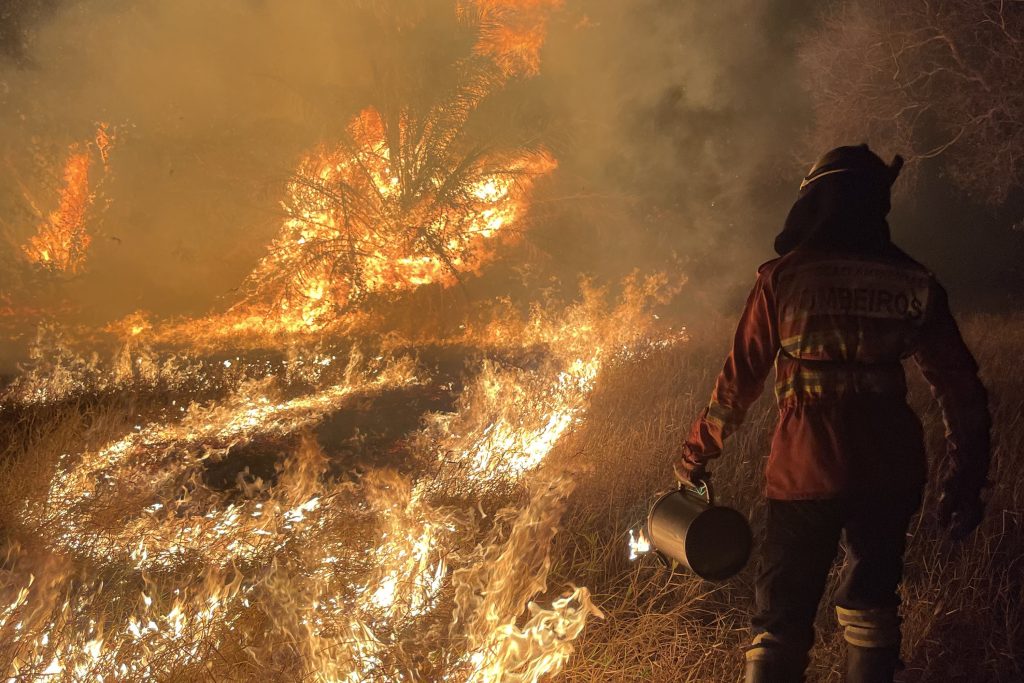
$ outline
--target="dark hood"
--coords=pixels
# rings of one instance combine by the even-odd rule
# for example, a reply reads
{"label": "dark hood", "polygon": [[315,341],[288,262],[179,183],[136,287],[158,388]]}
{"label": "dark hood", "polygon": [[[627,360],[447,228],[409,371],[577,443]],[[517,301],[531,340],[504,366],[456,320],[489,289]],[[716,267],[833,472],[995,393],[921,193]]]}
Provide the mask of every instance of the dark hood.
{"label": "dark hood", "polygon": [[890,210],[890,188],[902,165],[902,159],[897,156],[892,165],[887,165],[865,145],[853,147],[841,147],[829,152],[814,166],[804,181],[797,199],[787,217],[783,229],[775,239],[775,250],[781,256],[797,248],[803,248],[860,253],[883,253],[891,247],[889,226],[885,218]]}

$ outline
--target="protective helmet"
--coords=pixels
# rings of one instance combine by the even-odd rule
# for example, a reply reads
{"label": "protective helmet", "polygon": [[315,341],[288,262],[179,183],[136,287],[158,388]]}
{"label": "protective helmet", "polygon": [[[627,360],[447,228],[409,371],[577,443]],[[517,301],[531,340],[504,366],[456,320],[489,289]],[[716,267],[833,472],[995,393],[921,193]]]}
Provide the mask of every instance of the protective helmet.
{"label": "protective helmet", "polygon": [[887,164],[864,144],[855,146],[838,147],[828,152],[817,161],[802,182],[798,196],[786,219],[783,229],[776,238],[774,246],[778,254],[783,255],[801,246],[847,251],[877,252],[890,246],[889,228],[885,218],[890,209],[890,190],[903,165],[903,158],[897,155],[891,164]]}
{"label": "protective helmet", "polygon": [[870,149],[866,143],[855,146],[843,146],[830,150],[817,161],[801,183],[799,190],[803,191],[822,178],[837,174],[854,174],[870,182],[882,183],[886,187],[891,187],[899,174],[905,161],[897,154],[892,163],[888,165]]}

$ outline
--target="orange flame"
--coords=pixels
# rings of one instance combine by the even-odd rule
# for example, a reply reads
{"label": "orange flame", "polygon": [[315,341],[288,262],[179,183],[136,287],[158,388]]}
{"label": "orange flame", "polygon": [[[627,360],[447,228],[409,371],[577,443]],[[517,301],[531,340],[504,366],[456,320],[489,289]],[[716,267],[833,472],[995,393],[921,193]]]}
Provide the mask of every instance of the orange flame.
{"label": "orange flame", "polygon": [[22,248],[29,260],[49,270],[60,272],[77,273],[82,269],[92,238],[86,228],[86,214],[96,198],[91,188],[92,153],[90,148],[94,147],[106,169],[115,138],[107,123],[99,123],[93,141],[86,143],[73,143],[70,147],[64,165],[57,209],[49,214],[38,227],[37,231]]}
{"label": "orange flame", "polygon": [[[16,571],[0,572],[0,640],[10,643],[13,660],[5,673],[27,679],[150,680],[185,671],[220,680],[253,680],[272,665],[294,679],[348,682],[416,679],[458,682],[538,681],[562,670],[588,620],[601,614],[584,587],[547,602],[552,547],[574,478],[544,467],[561,438],[584,418],[601,368],[674,342],[671,338],[648,336],[654,319],[648,307],[671,289],[666,277],[627,280],[620,305],[609,306],[605,292],[586,287],[581,303],[563,311],[537,309],[529,320],[502,319],[476,337],[513,348],[543,347],[547,358],[531,369],[489,363],[469,380],[453,412],[431,416],[409,441],[409,461],[425,468],[415,480],[388,469],[371,469],[356,480],[332,477],[326,456],[308,436],[286,456],[273,482],[242,475],[228,491],[210,487],[203,479],[204,468],[236,446],[256,440],[283,440],[372,395],[428,382],[409,361],[367,363],[354,353],[341,377],[291,394],[273,380],[240,383],[228,396],[138,425],[100,447],[60,456],[45,494],[26,500],[20,516],[26,533],[44,547],[11,555]],[[144,346],[149,333],[138,317],[116,328],[129,345]],[[523,492],[510,507],[493,509],[490,490]],[[83,583],[74,566],[95,571],[100,578]],[[325,359],[295,357],[290,364],[319,366]],[[60,566],[46,566],[48,556],[59,558]]]}
{"label": "orange flame", "polygon": [[86,230],[85,223],[86,212],[93,200],[89,187],[89,175],[91,163],[91,155],[78,144],[73,144],[64,166],[63,181],[58,208],[39,226],[37,234],[31,237],[23,249],[30,260],[49,269],[74,273],[82,267],[92,238]]}
{"label": "orange flame", "polygon": [[108,164],[110,152],[115,140],[114,135],[107,123],[100,123],[97,128],[94,140],[97,149],[104,165]]}
{"label": "orange flame", "polygon": [[[44,402],[81,386],[114,388],[142,380],[176,397],[165,412],[110,438],[106,444],[59,456],[46,492],[26,498],[20,521],[39,547],[11,554],[16,571],[0,571],[0,637],[12,655],[4,674],[22,679],[123,680],[183,679],[258,680],[267,676],[338,682],[419,680],[536,682],[560,672],[589,618],[602,616],[586,588],[578,587],[545,605],[554,542],[573,477],[544,470],[559,441],[584,419],[602,368],[674,340],[650,338],[650,303],[664,296],[668,278],[629,279],[619,306],[609,306],[606,293],[586,287],[582,303],[556,313],[538,307],[528,320],[503,318],[481,331],[468,330],[457,342],[487,348],[544,348],[542,361],[528,368],[488,361],[467,381],[453,412],[432,415],[408,438],[408,465],[421,468],[415,479],[383,467],[339,477],[308,432],[315,424],[357,402],[431,381],[410,360],[365,362],[354,352],[342,376],[321,374],[334,358],[290,348],[280,379],[255,360],[219,358],[216,364],[237,377],[219,399],[185,388],[211,372],[195,355],[197,334],[249,330],[283,347],[276,333],[326,330],[363,295],[406,292],[429,283],[449,285],[486,264],[523,215],[532,181],[556,166],[544,152],[458,155],[451,128],[415,139],[411,131],[434,126],[437,119],[416,122],[404,111],[390,125],[372,108],[354,118],[345,144],[317,150],[302,161],[283,204],[288,216],[268,254],[249,277],[256,294],[227,315],[157,329],[140,313],[109,328],[124,344],[111,369],[43,349],[45,371],[16,387],[23,395]],[[561,0],[471,0],[482,30],[475,51],[495,62],[507,77],[536,73],[548,16]],[[292,445],[269,483],[243,470],[227,491],[204,482],[206,465],[255,440]],[[190,343],[161,361],[155,344],[176,330]],[[102,126],[93,143],[105,165],[111,138]],[[89,205],[88,154],[78,195]],[[493,491],[521,494],[515,499],[487,497]]]}
{"label": "orange flame", "polygon": [[552,171],[556,162],[546,153],[524,153],[512,159],[487,158],[470,160],[457,168],[416,165],[423,161],[404,157],[420,153],[401,125],[397,148],[389,147],[386,127],[378,110],[366,109],[349,126],[350,141],[334,149],[321,148],[302,161],[283,205],[289,215],[266,257],[249,277],[255,289],[277,302],[278,328],[291,332],[320,330],[359,297],[369,294],[402,291],[433,283],[449,286],[457,282],[459,275],[476,271],[495,255],[490,242],[525,214],[525,197],[536,177]]}

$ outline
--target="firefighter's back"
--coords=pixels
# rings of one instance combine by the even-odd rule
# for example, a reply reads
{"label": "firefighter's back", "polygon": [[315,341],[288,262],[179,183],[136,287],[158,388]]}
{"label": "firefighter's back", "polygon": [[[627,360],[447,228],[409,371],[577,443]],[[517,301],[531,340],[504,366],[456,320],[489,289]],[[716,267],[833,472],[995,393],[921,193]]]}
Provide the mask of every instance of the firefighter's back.
{"label": "firefighter's back", "polygon": [[926,319],[934,280],[927,270],[896,248],[872,255],[799,249],[769,264],[779,347],[775,388],[782,416],[774,442],[769,487],[785,498],[830,496],[880,487],[916,488],[924,479],[926,470],[920,423],[906,403],[907,386],[902,361],[914,353]]}

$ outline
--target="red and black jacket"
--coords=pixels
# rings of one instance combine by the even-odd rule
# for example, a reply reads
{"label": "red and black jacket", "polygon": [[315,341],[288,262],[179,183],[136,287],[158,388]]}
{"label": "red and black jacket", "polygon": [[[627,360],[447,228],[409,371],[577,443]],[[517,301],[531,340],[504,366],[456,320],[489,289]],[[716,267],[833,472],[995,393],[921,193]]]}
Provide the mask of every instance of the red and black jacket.
{"label": "red and black jacket", "polygon": [[741,424],[750,405],[756,400],[773,365],[776,370],[775,389],[780,412],[766,471],[768,498],[788,500],[831,498],[866,491],[902,491],[921,487],[927,470],[920,422],[906,404],[907,389],[902,360],[913,357],[942,407],[953,474],[966,486],[980,486],[988,473],[990,420],[986,392],[978,377],[978,368],[951,315],[945,291],[925,268],[894,247],[869,255],[800,248],[762,266],[739,323],[732,350],[715,385],[710,403],[695,423],[681,455],[691,468],[720,455],[724,439]]}

